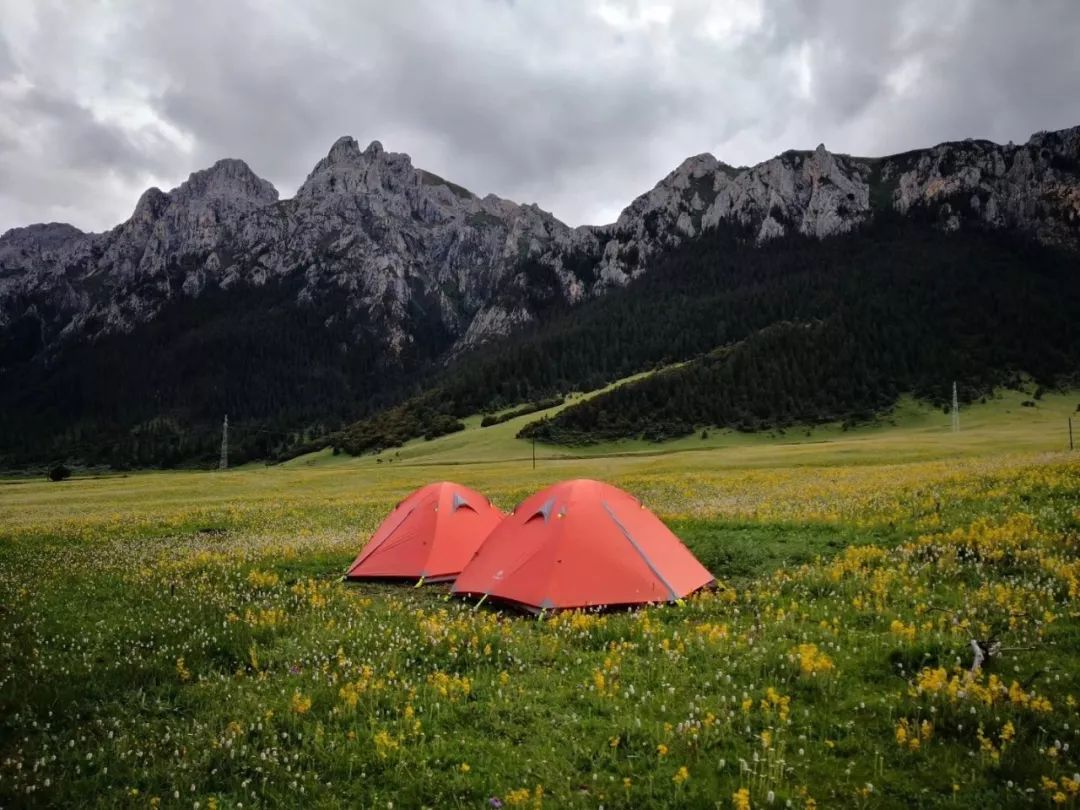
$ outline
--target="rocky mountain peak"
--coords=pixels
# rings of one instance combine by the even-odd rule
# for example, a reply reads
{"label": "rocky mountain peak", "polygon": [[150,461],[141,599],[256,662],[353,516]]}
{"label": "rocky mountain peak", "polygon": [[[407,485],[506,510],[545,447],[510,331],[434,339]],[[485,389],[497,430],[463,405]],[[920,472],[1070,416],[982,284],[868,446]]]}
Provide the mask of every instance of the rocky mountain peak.
{"label": "rocky mountain peak", "polygon": [[278,192],[270,182],[257,176],[243,160],[235,159],[220,159],[207,169],[193,172],[188,179],[170,194],[173,200],[184,200],[214,198],[233,200],[246,200],[255,205],[267,205],[278,201]]}
{"label": "rocky mountain peak", "polygon": [[420,179],[407,154],[386,152],[379,141],[374,140],[362,152],[357,141],[351,136],[342,136],[335,141],[326,157],[318,162],[296,194],[298,199],[310,200],[339,195],[351,195],[385,191],[400,191],[405,187],[419,183]]}
{"label": "rocky mountain peak", "polygon": [[[672,179],[701,177],[716,170],[720,162],[710,153],[702,153],[687,158],[672,172],[664,180]],[[666,182],[662,180],[661,184]]]}
{"label": "rocky mountain peak", "polygon": [[385,151],[381,142],[373,139],[362,152],[357,141],[352,135],[345,135],[338,138],[331,147],[326,159],[330,164],[355,164],[359,162],[375,160]]}
{"label": "rocky mountain peak", "polygon": [[130,220],[151,222],[160,217],[169,204],[169,196],[158,187],[149,187],[139,198],[132,216]]}
{"label": "rocky mountain peak", "polygon": [[[91,236],[69,224],[53,222],[45,223],[10,229],[0,237],[0,304],[2,304],[5,270],[9,268],[23,268],[45,262],[51,262],[53,256],[62,252],[72,252],[75,245],[84,244]],[[4,312],[0,305],[0,327],[4,322]]]}
{"label": "rocky mountain peak", "polygon": [[326,159],[330,164],[354,163],[360,158],[361,152],[358,143],[355,138],[349,135],[345,135],[338,138],[331,147]]}
{"label": "rocky mountain peak", "polygon": [[44,249],[52,248],[66,242],[86,235],[83,231],[67,223],[52,222],[35,224],[22,227],[12,228],[0,236],[0,243],[7,245],[23,244]]}
{"label": "rocky mountain peak", "polygon": [[1056,149],[1065,154],[1075,154],[1080,153],[1080,125],[1056,131],[1040,131],[1032,134],[1026,145],[1030,147],[1050,147]]}
{"label": "rocky mountain peak", "polygon": [[374,330],[356,338],[385,342],[389,356],[398,356],[411,341],[422,311],[426,329],[441,331],[459,347],[481,344],[541,315],[551,301],[575,302],[644,273],[667,251],[722,225],[759,242],[795,233],[820,239],[850,231],[884,210],[914,216],[948,230],[964,227],[1013,228],[1046,242],[1080,248],[1080,126],[1065,131],[1035,133],[1026,144],[1001,146],[981,139],[956,142],[877,159],[834,154],[821,143],[813,150],[789,151],[751,167],[733,168],[707,152],[689,157],[623,210],[614,224],[570,229],[535,203],[523,205],[489,194],[483,198],[430,172],[414,168],[409,155],[387,151],[375,140],[363,149],[351,135],[336,140],[290,202],[277,206],[278,192],[240,160],[226,159],[195,173],[173,191],[146,190],[128,221],[103,234],[86,234],[57,223],[13,230],[0,239],[0,326],[22,316],[31,301],[49,315],[47,343],[129,329],[152,318],[179,295],[198,296],[207,285],[264,284],[276,278],[293,277],[299,281],[298,306],[317,300],[341,305],[338,317],[359,317]]}

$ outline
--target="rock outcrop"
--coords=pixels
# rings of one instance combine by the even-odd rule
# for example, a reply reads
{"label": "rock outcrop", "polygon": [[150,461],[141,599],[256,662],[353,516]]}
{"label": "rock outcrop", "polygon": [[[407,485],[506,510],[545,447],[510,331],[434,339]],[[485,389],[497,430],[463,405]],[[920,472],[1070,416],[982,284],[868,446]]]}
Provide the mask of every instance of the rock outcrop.
{"label": "rock outcrop", "polygon": [[924,151],[885,160],[880,175],[891,191],[891,204],[902,213],[909,214],[920,209],[929,210],[946,230],[977,224],[997,228],[1013,228],[1033,234],[1041,241],[1076,248],[1080,239],[1080,126],[1069,130],[1036,133],[1026,144],[1001,146],[987,141],[974,140],[940,145]]}

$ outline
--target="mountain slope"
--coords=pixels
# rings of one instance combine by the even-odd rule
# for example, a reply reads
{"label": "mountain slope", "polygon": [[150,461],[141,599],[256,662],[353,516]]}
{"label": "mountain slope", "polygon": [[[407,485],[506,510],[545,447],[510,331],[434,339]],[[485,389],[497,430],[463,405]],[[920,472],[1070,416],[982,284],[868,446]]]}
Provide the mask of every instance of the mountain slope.
{"label": "mountain slope", "polygon": [[1033,374],[1046,387],[1080,382],[1080,260],[1075,254],[1008,232],[968,230],[952,234],[893,214],[836,240],[791,235],[756,247],[752,236],[727,225],[666,253],[647,274],[621,289],[568,311],[489,350],[459,360],[418,397],[344,431],[341,444],[353,453],[388,446],[407,436],[436,432],[444,420],[575,390],[591,389],[641,370],[686,360],[690,362],[566,408],[554,419],[529,426],[521,435],[563,445],[632,437],[659,439],[688,433],[696,427],[719,425],[748,430],[873,416],[907,391],[940,404],[958,379],[965,400]]}
{"label": "mountain slope", "polygon": [[[567,311],[673,267],[670,258],[706,239],[720,240],[740,258],[796,235],[815,241],[857,233],[895,215],[941,232],[983,233],[992,230],[1023,234],[1047,245],[1076,249],[1080,230],[1080,128],[1037,135],[1022,147],[967,140],[878,160],[835,155],[820,147],[813,152],[788,152],[754,167],[735,169],[706,154],[690,158],[629,206],[612,225],[570,228],[539,208],[473,193],[413,166],[409,157],[342,137],[316,166],[292,200],[279,200],[275,189],[239,160],[222,160],[170,192],[148,189],[127,221],[104,234],[85,234],[61,223],[16,229],[0,237],[0,454],[17,463],[64,454],[126,464],[212,456],[221,413],[232,412],[244,456],[266,454],[432,387],[447,360],[467,378],[494,339],[547,329]],[[512,402],[565,385],[587,385],[640,369],[640,363],[694,357],[768,325],[785,307],[761,300],[743,332],[730,329],[702,304],[677,312],[656,297],[637,306],[638,329],[654,349],[566,367],[562,378],[538,383],[510,368],[496,386],[461,399]],[[689,316],[705,326],[676,329]],[[650,313],[666,307],[663,329]],[[565,355],[586,352],[567,345]]]}
{"label": "mountain slope", "polygon": [[[553,418],[528,424],[518,435],[560,445],[629,438],[664,439],[715,426],[751,431],[839,421],[864,421],[893,406],[901,394],[911,392],[933,403],[946,404],[954,380],[965,403],[986,396],[997,386],[1016,386],[1029,375],[1044,388],[1080,385],[1080,263],[1074,255],[1005,234],[944,234],[917,224],[896,221],[876,224],[842,239],[818,244],[794,237],[773,245],[767,260],[769,275],[763,290],[753,292],[754,280],[744,277],[714,299],[712,310],[720,321],[733,317],[740,306],[757,306],[760,299],[783,305],[766,327],[733,333],[734,339],[687,363],[571,406]],[[700,273],[713,258],[699,249],[682,272]],[[752,259],[738,269],[745,274]]]}

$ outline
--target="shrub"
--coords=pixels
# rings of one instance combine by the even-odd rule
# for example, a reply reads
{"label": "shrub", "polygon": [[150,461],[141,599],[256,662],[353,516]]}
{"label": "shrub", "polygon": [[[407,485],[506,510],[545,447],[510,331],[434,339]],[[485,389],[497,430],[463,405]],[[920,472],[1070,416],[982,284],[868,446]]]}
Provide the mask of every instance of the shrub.
{"label": "shrub", "polygon": [[48,476],[51,481],[57,482],[65,480],[71,476],[71,470],[64,465],[60,464],[52,468],[49,473]]}
{"label": "shrub", "polygon": [[490,427],[526,415],[555,407],[564,404],[566,398],[560,397],[554,397],[529,403],[513,410],[504,413],[500,415],[490,414],[484,416],[480,423],[481,427]]}

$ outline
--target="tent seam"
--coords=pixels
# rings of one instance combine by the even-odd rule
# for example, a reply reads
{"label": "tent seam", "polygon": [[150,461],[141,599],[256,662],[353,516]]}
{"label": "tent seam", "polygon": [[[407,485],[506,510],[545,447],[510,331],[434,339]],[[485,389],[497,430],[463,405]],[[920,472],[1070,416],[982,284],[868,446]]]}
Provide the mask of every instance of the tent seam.
{"label": "tent seam", "polygon": [[679,598],[676,592],[672,586],[659,570],[633,537],[629,531],[618,518],[606,500],[601,502],[605,510],[652,572],[669,591],[671,601],[675,601]]}

